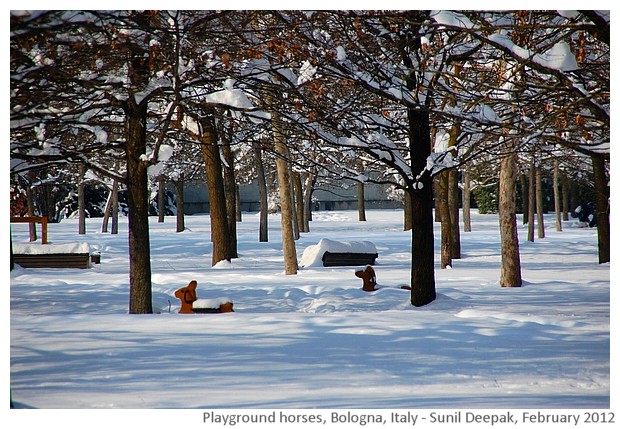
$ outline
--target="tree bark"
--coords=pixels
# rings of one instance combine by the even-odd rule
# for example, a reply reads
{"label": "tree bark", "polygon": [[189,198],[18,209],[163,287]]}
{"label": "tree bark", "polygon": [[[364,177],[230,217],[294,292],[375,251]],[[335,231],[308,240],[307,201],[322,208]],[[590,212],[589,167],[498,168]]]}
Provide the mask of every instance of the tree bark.
{"label": "tree bark", "polygon": [[206,172],[210,206],[210,210],[212,251],[212,267],[221,261],[226,260],[230,261],[231,257],[231,253],[224,184],[222,173],[222,166],[218,144],[218,140],[213,115],[209,112],[202,120],[202,134],[200,137],[202,153],[204,159]]}
{"label": "tree bark", "polygon": [[459,201],[458,172],[457,168],[455,167],[448,170],[448,211],[450,218],[451,232],[450,230],[451,250],[451,259],[461,259],[461,253],[460,232],[459,223]]}
{"label": "tree bark", "polygon": [[441,255],[440,266],[442,270],[452,266],[452,232],[451,217],[449,211],[448,198],[449,174],[449,170],[444,170],[436,176],[435,185],[436,194],[435,201],[435,211],[436,215],[435,220],[439,219],[441,223]]}
{"label": "tree bark", "polygon": [[126,180],[127,192],[129,238],[130,292],[129,314],[152,314],[152,294],[148,211],[149,207],[147,165],[141,158],[146,152],[146,105],[139,105],[128,109],[125,125],[127,168]]}
{"label": "tree bark", "polygon": [[562,221],[568,221],[569,219],[570,204],[569,203],[569,182],[568,177],[565,172],[561,171],[561,179],[562,201]]}
{"label": "tree bark", "polygon": [[409,190],[405,190],[403,199],[404,211],[403,230],[408,231],[412,230],[412,212],[411,214],[412,206],[411,195]]}
{"label": "tree bark", "polygon": [[111,234],[118,234],[118,218],[119,214],[118,205],[118,181],[113,179],[112,194],[111,215],[112,219]]}
{"label": "tree bark", "polygon": [[311,231],[310,230],[310,222],[312,219],[312,195],[317,176],[313,170],[307,176],[305,181],[304,192],[304,227],[307,232]]}
{"label": "tree bark", "polygon": [[591,156],[593,168],[594,176],[595,201],[597,214],[597,226],[598,238],[599,260],[599,264],[610,262],[610,222],[609,218],[610,214],[610,193],[609,180],[606,173],[605,162],[604,156],[595,154]]}
{"label": "tree bark", "polygon": [[112,190],[110,190],[104,211],[104,215],[102,221],[101,233],[106,233],[108,232],[108,228],[110,215],[112,204]]}
{"label": "tree bark", "polygon": [[530,164],[529,176],[528,199],[528,241],[534,242],[535,238],[534,237],[535,225],[534,218],[535,220],[536,201],[535,197],[536,177],[536,168],[533,159]]}
{"label": "tree bark", "polygon": [[308,232],[305,228],[304,218],[303,189],[301,177],[301,173],[297,172],[293,172],[293,186],[295,198],[295,212],[296,220],[299,232]]}
{"label": "tree bark", "polygon": [[529,207],[530,207],[528,199],[528,182],[526,174],[522,173],[523,174],[519,174],[520,186],[521,190],[522,212],[522,224],[524,225],[528,224],[529,218]]}
{"label": "tree bark", "polygon": [[501,261],[500,285],[503,287],[520,287],[522,284],[519,245],[516,212],[516,188],[517,176],[516,157],[511,144],[508,148],[509,152],[501,159],[500,164],[499,193],[499,218],[502,256]]}
{"label": "tree bark", "polygon": [[542,168],[536,168],[536,210],[537,214],[538,234],[538,238],[545,238],[544,213],[543,199],[542,186]]}
{"label": "tree bark", "polygon": [[176,209],[176,232],[182,232],[185,230],[184,215],[184,173],[180,173],[178,179],[174,182],[176,193],[176,203],[175,201]]}
{"label": "tree bark", "polygon": [[[27,204],[27,210],[26,214],[29,218],[35,216],[36,209],[35,211],[33,184],[35,179],[35,172],[28,172],[28,182],[26,186],[25,185]],[[29,223],[29,241],[33,242],[37,240],[36,224],[32,223]]]}
{"label": "tree bark", "polygon": [[78,199],[78,234],[82,235],[86,233],[86,213],[85,190],[85,183],[84,183],[86,171],[86,167],[84,164],[80,164],[79,168]]}
{"label": "tree bark", "polygon": [[471,196],[470,179],[470,174],[466,169],[463,174],[463,191],[462,195],[463,203],[462,201],[463,209],[463,224],[464,232],[471,232],[471,213],[470,200]]}
{"label": "tree bark", "polygon": [[411,304],[417,307],[426,305],[436,299],[434,260],[433,211],[432,177],[426,172],[422,174],[425,170],[427,159],[431,152],[430,125],[429,111],[424,109],[408,107],[408,119],[411,166],[414,178],[421,174],[419,180],[410,184],[409,189],[411,196],[412,246],[411,295]]}
{"label": "tree bark", "polygon": [[254,162],[257,173],[259,196],[259,242],[268,242],[268,208],[267,187],[264,168],[262,158],[262,151],[260,145],[257,143],[253,143]]}
{"label": "tree bark", "polygon": [[555,217],[556,231],[562,231],[562,211],[561,204],[560,183],[560,179],[559,162],[555,159],[554,166],[553,184],[554,194],[554,205]]}
{"label": "tree bark", "polygon": [[293,275],[297,274],[298,266],[295,243],[295,236],[293,223],[294,213],[293,198],[291,190],[291,182],[288,161],[290,159],[286,142],[282,129],[282,124],[279,115],[276,111],[271,110],[272,122],[272,130],[275,144],[276,160],[280,198],[281,212],[281,218],[282,240],[285,270],[285,275]]}
{"label": "tree bark", "polygon": [[164,223],[165,219],[165,179],[163,175],[158,176],[158,223]]}
{"label": "tree bark", "polygon": [[236,224],[237,220],[237,191],[234,161],[234,155],[230,144],[230,140],[224,135],[222,139],[222,152],[225,163],[223,170],[225,201],[227,214],[228,232],[228,238],[230,241],[230,258],[238,258],[237,228]]}
{"label": "tree bark", "polygon": [[363,182],[357,182],[357,191],[358,213],[358,221],[366,221],[365,197],[365,186]]}

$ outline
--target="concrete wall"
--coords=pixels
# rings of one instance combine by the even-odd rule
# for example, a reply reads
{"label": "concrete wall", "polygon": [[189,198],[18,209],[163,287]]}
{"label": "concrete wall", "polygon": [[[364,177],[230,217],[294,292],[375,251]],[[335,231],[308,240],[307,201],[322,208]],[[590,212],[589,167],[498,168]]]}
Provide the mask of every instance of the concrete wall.
{"label": "concrete wall", "polygon": [[[313,194],[313,211],[330,210],[357,210],[357,187],[355,182],[345,182],[349,186],[346,188],[334,185],[323,185],[316,188]],[[189,184],[185,186],[184,197],[184,208],[186,214],[209,213],[209,198],[206,184]],[[389,200],[386,193],[387,185],[367,184],[365,188],[365,204],[367,209],[386,209],[402,207],[402,202]],[[259,208],[259,194],[257,185],[254,183],[240,186],[241,210],[248,212],[257,212]]]}

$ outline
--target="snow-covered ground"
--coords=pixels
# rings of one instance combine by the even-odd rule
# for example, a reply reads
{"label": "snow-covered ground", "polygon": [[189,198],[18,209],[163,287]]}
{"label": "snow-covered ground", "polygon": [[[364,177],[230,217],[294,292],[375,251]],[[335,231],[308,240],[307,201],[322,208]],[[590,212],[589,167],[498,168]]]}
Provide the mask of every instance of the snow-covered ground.
{"label": "snow-covered ground", "polygon": [[[78,236],[76,219],[48,225],[50,243],[88,242],[92,251],[101,251],[101,264],[88,269],[15,269],[10,276],[10,379],[13,400],[17,408],[139,408],[261,409],[324,408],[367,409],[539,408],[543,409],[610,408],[610,264],[598,265],[596,229],[579,228],[574,221],[564,222],[564,231],[557,233],[551,215],[547,218],[546,238],[527,243],[525,226],[520,225],[521,259],[525,283],[523,288],[500,288],[500,246],[497,215],[474,214],[472,233],[462,233],[462,259],[454,261],[452,269],[436,269],[437,301],[418,309],[409,304],[409,292],[398,288],[410,281],[410,233],[402,231],[402,210],[368,211],[366,222],[357,222],[357,211],[315,212],[310,231],[296,241],[298,256],[324,238],[339,241],[370,241],[380,254],[375,267],[380,290],[370,293],[361,290],[362,280],[354,276],[355,267],[302,267],[296,276],[284,275],[278,215],[270,216],[270,243],[258,243],[258,214],[246,212],[238,225],[239,259],[212,267],[208,215],[187,216],[185,233],[175,233],[175,219],[169,216],[164,224],[151,219],[153,301],[156,315],[128,315],[128,246],[126,219],[121,219],[119,235],[99,233],[101,219],[88,219],[86,235]],[[234,301],[235,313],[182,315],[173,292],[193,280],[198,280],[198,298],[229,297]],[[27,224],[12,224],[13,242],[27,242]],[[436,223],[436,260],[439,261],[439,231]]]}

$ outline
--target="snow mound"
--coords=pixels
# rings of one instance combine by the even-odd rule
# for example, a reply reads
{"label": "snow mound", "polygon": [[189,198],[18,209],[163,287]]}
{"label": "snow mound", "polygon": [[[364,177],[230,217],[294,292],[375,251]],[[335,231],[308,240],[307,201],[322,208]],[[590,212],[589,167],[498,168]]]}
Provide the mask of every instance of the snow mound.
{"label": "snow mound", "polygon": [[369,241],[350,241],[342,242],[324,238],[315,245],[308,246],[304,251],[300,263],[300,267],[309,267],[322,266],[323,264],[322,258],[325,252],[336,253],[368,253],[373,254],[377,253],[376,245]]}
{"label": "snow mound", "polygon": [[219,308],[221,305],[234,302],[230,298],[226,297],[222,297],[220,298],[198,299],[192,303],[192,307],[195,309],[206,309]]}
{"label": "snow mound", "polygon": [[52,244],[26,243],[13,243],[13,252],[16,254],[26,254],[30,255],[43,254],[79,254],[90,253],[90,247],[88,243],[84,242],[80,242],[76,243]]}

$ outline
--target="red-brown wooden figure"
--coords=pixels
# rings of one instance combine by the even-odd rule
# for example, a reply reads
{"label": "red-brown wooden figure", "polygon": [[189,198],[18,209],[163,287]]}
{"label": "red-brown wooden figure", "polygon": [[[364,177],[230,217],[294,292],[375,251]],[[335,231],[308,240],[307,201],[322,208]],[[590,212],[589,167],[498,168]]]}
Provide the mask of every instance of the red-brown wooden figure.
{"label": "red-brown wooden figure", "polygon": [[376,279],[376,275],[374,269],[369,264],[364,270],[360,270],[355,272],[356,276],[363,279],[363,285],[362,289],[368,292],[375,291],[377,283]]}

